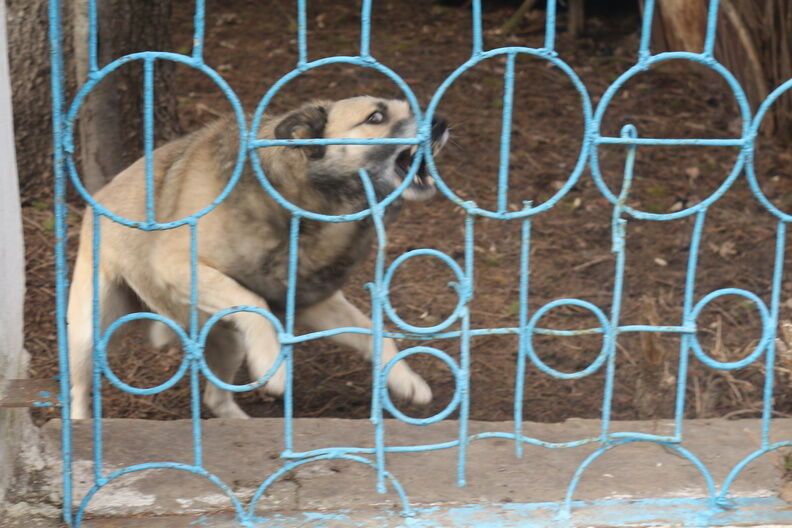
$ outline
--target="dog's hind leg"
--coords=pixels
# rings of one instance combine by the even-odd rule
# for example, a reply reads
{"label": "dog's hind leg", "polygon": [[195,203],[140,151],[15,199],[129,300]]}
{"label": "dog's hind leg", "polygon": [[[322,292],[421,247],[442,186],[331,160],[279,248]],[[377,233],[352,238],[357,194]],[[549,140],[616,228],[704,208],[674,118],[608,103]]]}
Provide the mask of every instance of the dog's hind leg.
{"label": "dog's hind leg", "polygon": [[[90,398],[92,381],[93,319],[93,274],[90,242],[84,242],[88,247],[81,246],[76,263],[70,288],[67,319],[68,323],[69,361],[71,386],[71,418],[76,419],[90,419]],[[118,278],[110,277],[100,264],[99,270],[99,286],[98,297],[100,313],[101,331],[118,318],[136,309],[131,292],[127,286]]]}
{"label": "dog's hind leg", "polygon": [[[343,327],[353,327],[372,328],[372,321],[347,300],[340,290],[326,300],[301,311],[298,315],[299,321],[315,330],[321,331]],[[412,402],[424,405],[432,400],[432,393],[430,388],[423,379],[410,368],[405,361],[400,361],[393,366],[390,372],[388,383],[391,390],[400,397]],[[336,335],[330,338],[340,344],[352,347],[361,353],[366,359],[371,359],[373,352],[372,339],[369,335],[346,333]],[[383,366],[397,354],[398,350],[393,340],[389,338],[383,338],[381,358]]]}
{"label": "dog's hind leg", "polygon": [[[245,357],[244,350],[239,341],[241,336],[232,328],[224,328],[221,324],[217,324],[208,335],[204,353],[209,369],[221,380],[227,383],[233,383],[235,376]],[[220,418],[250,418],[247,414],[242,410],[234,400],[233,392],[216,387],[211,381],[207,380],[203,398],[204,403],[214,415]]]}
{"label": "dog's hind leg", "polygon": [[179,346],[180,343],[177,337],[166,324],[159,321],[151,321],[149,324],[149,340],[152,346],[156,349],[162,349],[169,346],[175,345]]}

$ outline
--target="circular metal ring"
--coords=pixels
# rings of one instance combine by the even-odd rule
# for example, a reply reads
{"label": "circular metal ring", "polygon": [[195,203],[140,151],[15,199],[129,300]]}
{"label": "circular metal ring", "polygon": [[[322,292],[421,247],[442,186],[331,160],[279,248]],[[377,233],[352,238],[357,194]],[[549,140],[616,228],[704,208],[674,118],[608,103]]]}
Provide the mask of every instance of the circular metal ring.
{"label": "circular metal ring", "polygon": [[[525,344],[526,352],[533,363],[543,372],[559,379],[578,379],[589,375],[599,369],[606,359],[609,351],[610,329],[610,324],[605,315],[598,307],[587,301],[576,299],[558,299],[546,304],[536,311],[529,321],[524,330],[527,337]],[[534,348],[533,340],[536,327],[543,316],[552,309],[561,306],[575,306],[586,309],[596,317],[599,322],[603,335],[603,342],[599,354],[590,365],[581,371],[569,373],[560,371],[549,366],[540,359]]]}
{"label": "circular metal ring", "polygon": [[[461,369],[449,355],[442,351],[435,348],[424,346],[416,346],[400,352],[386,364],[380,374],[381,378],[382,396],[383,407],[392,415],[403,422],[415,425],[428,425],[442,421],[454,411],[459,405],[462,395],[463,378]],[[392,403],[387,386],[387,382],[390,372],[397,362],[415,354],[428,354],[444,362],[450,369],[455,381],[455,390],[451,402],[442,410],[434,415],[427,418],[416,418],[408,416],[401,411]]]}
{"label": "circular metal ring", "polygon": [[426,134],[431,124],[431,120],[447,89],[464,73],[483,61],[502,55],[527,55],[544,60],[557,67],[564,73],[581,96],[584,130],[581,140],[581,147],[576,164],[563,186],[549,199],[536,206],[527,206],[520,211],[500,212],[480,208],[473,203],[462,199],[447,185],[439,174],[431,148],[426,148],[424,154],[428,169],[433,177],[439,190],[447,197],[470,214],[497,219],[515,219],[524,218],[538,214],[549,209],[562,199],[577,182],[585,168],[591,145],[591,139],[588,133],[592,117],[592,106],[586,87],[571,67],[557,56],[542,49],[522,47],[506,47],[491,50],[474,56],[447,77],[434,94],[427,109],[423,133]]}
{"label": "circular metal ring", "polygon": [[753,293],[746,290],[734,288],[727,288],[714,291],[705,296],[696,304],[691,313],[691,318],[694,323],[707,304],[717,298],[728,295],[742,297],[754,303],[760,315],[762,326],[762,332],[761,337],[754,350],[744,358],[731,362],[723,362],[713,359],[703,351],[696,332],[692,335],[691,346],[696,357],[703,363],[712,368],[724,370],[732,370],[741,368],[753,362],[764,352],[772,337],[772,330],[769,324],[769,312],[763,301]]}
{"label": "circular metal ring", "polygon": [[[258,389],[267,383],[279,369],[285,359],[285,354],[281,343],[284,330],[279,320],[269,311],[260,307],[246,306],[236,306],[216,312],[203,326],[198,337],[196,354],[198,354],[201,371],[210,383],[221,389],[233,392],[243,392]],[[214,374],[207,364],[204,352],[207,338],[213,327],[224,317],[239,313],[251,313],[262,317],[271,324],[278,340],[278,355],[273,364],[263,376],[253,382],[241,385],[224,382]]]}
{"label": "circular metal ring", "polygon": [[[770,201],[759,185],[754,163],[755,159],[755,147],[750,150],[746,164],[746,171],[749,184],[754,194],[760,202],[768,211],[779,219],[785,222],[792,222],[792,214],[783,211]],[[784,94],[792,91],[792,79],[789,80],[777,87],[761,104],[754,119],[751,129],[751,134],[753,138],[758,137],[759,131],[762,123],[766,115],[774,103]]]}
{"label": "circular metal ring", "polygon": [[[399,327],[408,331],[422,334],[442,331],[450,326],[461,317],[467,302],[463,287],[466,283],[465,274],[456,262],[444,253],[433,249],[419,249],[403,253],[393,262],[385,273],[384,286],[385,293],[383,307],[389,318]],[[458,300],[454,311],[443,321],[436,325],[428,327],[422,327],[409,324],[400,317],[392,306],[388,293],[390,289],[391,282],[397,269],[405,262],[410,259],[419,256],[426,256],[435,257],[448,266],[454,274],[458,285],[456,289]],[[463,288],[461,292],[458,288]]]}
{"label": "circular metal ring", "polygon": [[98,362],[103,373],[113,385],[123,391],[136,395],[153,395],[164,391],[172,387],[181,380],[187,370],[189,363],[189,354],[185,354],[181,364],[174,375],[164,382],[156,386],[148,388],[140,388],[132,386],[123,381],[112,371],[107,358],[107,347],[114,333],[125,324],[137,320],[148,320],[161,322],[170,328],[182,343],[182,350],[191,350],[192,341],[180,326],[170,319],[155,313],[147,312],[139,312],[126,315],[116,320],[108,327],[99,340],[96,352]]}
{"label": "circular metal ring", "polygon": [[700,202],[684,209],[670,213],[654,213],[638,210],[626,205],[622,209],[632,217],[638,219],[663,221],[687,217],[708,207],[722,196],[737,178],[745,163],[746,146],[751,140],[750,126],[751,120],[751,112],[744,91],[729,70],[713,59],[704,57],[700,54],[687,52],[668,52],[652,56],[630,68],[611,84],[603,95],[595,112],[592,124],[592,129],[597,139],[591,150],[591,157],[590,161],[592,176],[602,195],[614,205],[618,205],[618,199],[604,181],[599,163],[598,148],[597,141],[602,138],[601,133],[602,120],[613,98],[628,80],[645,71],[652,65],[673,60],[681,60],[701,64],[720,75],[730,87],[740,110],[743,123],[743,133],[739,139],[742,143],[742,149],[738,155],[730,173],[721,185],[709,196]]}
{"label": "circular metal ring", "polygon": [[[159,230],[170,229],[192,223],[212,211],[218,204],[224,200],[235,186],[241,175],[245,160],[246,118],[240,102],[232,89],[216,71],[192,57],[168,52],[149,52],[130,54],[115,60],[93,74],[85,85],[79,90],[72,103],[66,116],[64,127],[63,148],[66,153],[67,172],[78,193],[95,211],[115,222],[128,227],[150,230]],[[155,61],[158,60],[170,61],[186,65],[206,75],[219,87],[234,110],[239,134],[239,149],[233,170],[225,187],[211,203],[191,215],[169,222],[151,222],[129,219],[114,213],[93,198],[82,183],[74,158],[74,122],[87,96],[108,75],[125,64],[136,61]]]}

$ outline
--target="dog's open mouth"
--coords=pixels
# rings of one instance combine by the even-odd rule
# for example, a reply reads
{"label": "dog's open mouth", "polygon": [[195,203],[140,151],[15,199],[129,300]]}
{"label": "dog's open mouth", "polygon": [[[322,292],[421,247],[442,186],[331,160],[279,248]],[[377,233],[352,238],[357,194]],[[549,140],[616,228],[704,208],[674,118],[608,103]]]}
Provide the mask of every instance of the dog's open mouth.
{"label": "dog's open mouth", "polygon": [[[414,195],[427,193],[429,195],[434,192],[434,179],[428,174],[425,161],[421,159],[420,163],[407,190],[413,192],[409,193]],[[414,146],[403,150],[397,157],[395,161],[395,171],[400,181],[404,181],[407,176],[414,161],[414,157],[417,153],[418,147]]]}

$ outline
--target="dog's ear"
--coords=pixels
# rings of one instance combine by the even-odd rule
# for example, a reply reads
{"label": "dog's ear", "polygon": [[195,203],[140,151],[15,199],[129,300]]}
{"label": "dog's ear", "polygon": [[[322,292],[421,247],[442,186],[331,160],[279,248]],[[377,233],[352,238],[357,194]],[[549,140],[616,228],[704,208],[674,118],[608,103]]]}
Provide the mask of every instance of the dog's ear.
{"label": "dog's ear", "polygon": [[[289,114],[281,120],[275,129],[275,137],[278,139],[308,139],[321,138],[324,136],[324,132],[327,121],[327,110],[322,106],[311,105],[300,109]],[[309,158],[314,159],[319,159],[323,157],[325,153],[325,146],[319,145],[311,146],[294,147],[303,149]]]}

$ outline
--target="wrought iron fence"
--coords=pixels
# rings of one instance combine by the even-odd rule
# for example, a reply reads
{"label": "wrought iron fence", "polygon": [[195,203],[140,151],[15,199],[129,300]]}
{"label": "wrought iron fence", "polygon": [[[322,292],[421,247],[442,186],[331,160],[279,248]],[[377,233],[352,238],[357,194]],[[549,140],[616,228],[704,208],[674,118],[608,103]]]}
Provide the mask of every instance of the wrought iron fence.
{"label": "wrought iron fence", "polygon": [[[792,79],[775,88],[753,114],[739,81],[713,56],[719,0],[710,0],[704,49],[700,53],[684,52],[652,53],[649,47],[655,0],[646,0],[637,62],[610,85],[594,109],[585,84],[555,50],[557,0],[547,1],[545,39],[541,48],[515,46],[484,50],[481,0],[472,0],[471,57],[443,81],[424,112],[406,81],[370,54],[371,0],[362,0],[359,55],[309,59],[305,0],[298,0],[298,60],[295,69],[278,80],[261,99],[250,124],[235,92],[204,59],[205,0],[196,0],[192,54],[146,51],[120,57],[105,65],[98,63],[97,0],[89,0],[89,73],[73,100],[65,101],[61,0],[49,0],[54,129],[57,284],[57,315],[61,377],[64,518],[69,525],[78,526],[93,495],[121,475],[152,469],[182,470],[206,478],[230,498],[241,525],[252,526],[258,501],[271,484],[298,466],[321,460],[342,459],[369,465],[376,473],[378,491],[385,492],[387,483],[398,493],[405,516],[412,514],[407,492],[388,470],[387,454],[453,449],[458,453],[457,478],[460,485],[466,482],[467,447],[472,442],[496,438],[512,440],[518,458],[526,445],[568,450],[592,443],[599,447],[580,464],[557,508],[559,521],[571,515],[576,487],[589,465],[609,450],[635,441],[661,444],[689,461],[701,474],[706,484],[708,505],[714,513],[730,506],[729,491],[736,477],[755,459],[792,443],[771,441],[775,349],[784,262],[786,229],[792,216],[776,207],[761,190],[754,167],[755,141],[764,118],[778,98],[792,89]],[[66,192],[69,181],[93,212],[93,247],[101,247],[100,218],[141,230],[189,229],[191,234],[191,322],[187,329],[156,313],[127,314],[103,330],[95,319],[94,352],[94,486],[73,512],[70,399],[66,317],[68,275],[66,255]],[[162,61],[181,63],[209,77],[233,107],[241,146],[227,186],[213,202],[194,214],[171,222],[159,222],[155,216],[153,175],[154,69]],[[263,189],[291,214],[287,305],[283,322],[264,309],[253,306],[228,307],[199,326],[196,278],[198,222],[229,195],[249,162]],[[257,138],[257,131],[273,97],[292,80],[310,70],[338,62],[378,71],[398,85],[420,123],[419,131],[414,138],[269,140]],[[293,436],[292,373],[294,344],[346,332],[371,335],[375,343],[371,419],[375,433],[375,447],[332,446],[307,452],[295,451]],[[610,313],[583,299],[558,299],[533,310],[529,308],[530,243],[532,219],[552,208],[571,190],[588,166],[599,191],[612,205],[612,250],[615,255],[614,285]],[[146,196],[146,221],[124,218],[97,202],[83,186],[74,157],[74,123],[85,97],[110,73],[132,61],[143,63]],[[545,61],[564,74],[580,96],[584,127],[576,165],[556,193],[541,204],[527,202],[517,211],[508,208],[510,142],[516,59],[522,54]],[[379,144],[387,143],[419,145],[419,153],[402,185],[379,202],[365,170],[359,171],[370,207],[353,214],[333,216],[305,210],[285,199],[267,179],[257,153],[260,148],[282,145]],[[301,221],[350,222],[366,218],[373,220],[377,234],[375,272],[369,287],[373,328],[340,328],[300,335],[294,335],[297,250]],[[631,78],[655,65],[672,59],[703,64],[728,83],[739,109],[742,126],[740,136],[728,139],[639,137],[636,127],[627,124],[617,138],[601,134],[603,116],[616,95]],[[240,393],[262,386],[281,364],[286,368],[282,467],[264,480],[249,503],[245,506],[228,485],[203,467],[199,385],[201,377],[223,389]],[[435,164],[430,141],[432,119],[447,89],[464,73],[482,62],[505,56],[504,90],[496,209],[486,209],[455,194]],[[731,370],[764,360],[765,370],[760,448],[736,464],[719,487],[697,455],[685,449],[684,414],[688,362],[691,355],[712,369]],[[744,173],[756,199],[777,221],[774,270],[769,304],[750,291],[728,287],[696,297],[697,256],[708,210]],[[192,464],[158,462],[135,465],[109,473],[103,469],[101,384],[105,380],[129,394],[150,395],[167,390],[186,377],[190,382],[194,443]],[[686,276],[682,320],[670,325],[621,325],[620,318],[626,249],[625,236],[630,219],[669,221],[686,217],[694,218]],[[670,333],[681,336],[675,406],[675,427],[672,436],[612,431],[611,416],[617,341],[622,333]],[[627,205],[636,150],[655,146],[734,148],[739,153],[728,175],[713,193],[695,205],[669,213],[644,212]],[[413,249],[386,265],[387,234],[383,224],[384,211],[404,190],[417,169],[422,155],[443,196],[465,212],[464,264],[460,266],[450,256],[433,249]],[[605,370],[600,435],[556,444],[524,435],[522,398],[525,373],[529,365],[556,379],[577,379]],[[474,228],[481,217],[522,223],[519,286],[519,327],[472,328],[467,304],[474,298]],[[509,334],[519,336],[514,404],[514,431],[468,435],[470,347],[472,337],[489,334]],[[274,326],[281,348],[278,360],[266,376],[250,384],[234,385],[222,381],[208,368],[202,350],[210,328],[222,318],[243,311],[259,313]],[[182,365],[172,377],[156,387],[141,389],[121,381],[108,366],[106,351],[110,336],[121,326],[138,318],[164,322],[177,334],[185,351]],[[417,255],[437,258],[453,272],[458,305],[445,321],[430,327],[413,326],[399,317],[389,301],[389,286],[396,269]],[[394,362],[417,353],[432,355],[449,366],[457,387],[447,408],[427,419],[406,416],[391,403],[385,380]],[[710,302],[724,295],[739,295],[755,305],[761,317],[762,335],[753,351],[739,361],[721,362],[706,354],[697,337],[697,317]],[[602,335],[600,353],[584,370],[564,373],[546,364],[533,349],[535,334],[567,336],[585,333]],[[454,412],[458,412],[458,438],[449,442],[420,445],[389,445],[385,440],[386,413],[409,424],[426,425],[442,421]],[[383,366],[380,355],[383,336],[419,339],[445,339],[459,341],[460,361],[435,348],[418,346],[404,350]],[[561,306],[575,306],[594,314],[599,326],[584,330],[550,330],[539,326],[542,317]],[[625,149],[626,159],[621,190],[610,189],[604,180],[599,166],[599,145],[619,145]],[[94,251],[94,276],[97,269],[99,251]],[[396,330],[386,330],[386,319]]]}

